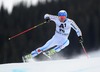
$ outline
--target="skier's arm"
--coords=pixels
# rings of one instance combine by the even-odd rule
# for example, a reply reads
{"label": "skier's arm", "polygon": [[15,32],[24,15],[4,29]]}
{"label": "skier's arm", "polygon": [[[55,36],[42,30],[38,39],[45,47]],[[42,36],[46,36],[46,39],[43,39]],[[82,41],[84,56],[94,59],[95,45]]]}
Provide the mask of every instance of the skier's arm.
{"label": "skier's arm", "polygon": [[44,18],[48,23],[50,20],[55,21],[56,20],[58,16],[53,15],[49,14],[45,14],[44,17]]}
{"label": "skier's arm", "polygon": [[80,43],[83,42],[82,33],[80,29],[72,19],[71,21],[71,26],[76,32]]}

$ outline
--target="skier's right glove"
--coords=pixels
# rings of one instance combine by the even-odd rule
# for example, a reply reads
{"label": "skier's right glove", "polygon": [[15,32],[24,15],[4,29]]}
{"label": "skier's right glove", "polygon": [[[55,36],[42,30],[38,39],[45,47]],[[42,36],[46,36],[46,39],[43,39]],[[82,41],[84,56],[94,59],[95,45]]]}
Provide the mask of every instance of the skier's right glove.
{"label": "skier's right glove", "polygon": [[80,36],[77,38],[79,39],[79,43],[83,43],[83,38],[84,37]]}
{"label": "skier's right glove", "polygon": [[50,22],[50,18],[48,17],[46,17],[45,20],[47,23]]}

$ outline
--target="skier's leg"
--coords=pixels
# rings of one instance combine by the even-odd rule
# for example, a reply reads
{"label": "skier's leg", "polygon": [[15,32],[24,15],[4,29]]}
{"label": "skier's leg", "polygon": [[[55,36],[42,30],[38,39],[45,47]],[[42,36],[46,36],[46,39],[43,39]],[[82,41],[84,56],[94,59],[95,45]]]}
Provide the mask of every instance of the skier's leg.
{"label": "skier's leg", "polygon": [[58,45],[52,49],[48,50],[50,51],[44,52],[49,56],[51,56],[57,52],[61,51],[63,49],[67,46],[69,45],[69,40],[67,40],[64,42],[62,43],[64,44]]}
{"label": "skier's leg", "polygon": [[53,49],[57,52],[58,52],[65,48],[65,47],[69,45],[69,40],[66,40],[63,44],[58,46]]}
{"label": "skier's leg", "polygon": [[27,62],[31,59],[35,57],[41,53],[45,50],[46,50],[47,46],[48,48],[51,41],[50,39],[44,46],[40,47],[33,51],[31,53],[24,56],[22,56],[23,61],[26,62]]}
{"label": "skier's leg", "polygon": [[54,37],[52,38],[48,41],[47,40],[46,44],[41,47],[40,47],[35,50],[31,52],[31,54],[33,58],[44,51],[45,51],[51,48],[56,45],[55,41],[56,41]]}
{"label": "skier's leg", "polygon": [[41,47],[38,48],[30,53],[30,54],[23,56],[23,59],[27,60],[26,61],[30,58],[34,58],[35,57],[39,54],[47,50],[48,50],[56,45],[57,45],[58,40],[57,37],[53,36],[50,40],[46,42],[46,44]]}
{"label": "skier's leg", "polygon": [[[51,40],[49,41],[44,46],[40,47],[30,53],[30,54],[27,54],[28,55],[22,56],[22,60],[23,60],[23,62],[29,62],[29,60],[35,57],[44,51],[50,48],[49,47],[52,46],[50,44],[51,43]],[[50,45],[50,46],[49,46]]]}

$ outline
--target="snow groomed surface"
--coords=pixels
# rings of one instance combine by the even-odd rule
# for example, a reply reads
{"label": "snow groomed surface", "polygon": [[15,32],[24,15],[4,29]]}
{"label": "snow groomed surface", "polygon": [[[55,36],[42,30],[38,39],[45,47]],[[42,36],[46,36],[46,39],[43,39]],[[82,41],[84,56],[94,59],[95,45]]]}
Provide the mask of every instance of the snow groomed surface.
{"label": "snow groomed surface", "polygon": [[100,58],[98,57],[94,58],[92,58],[86,59],[88,58],[84,59],[74,59],[62,60],[48,61],[35,62],[23,63],[17,63],[3,64],[0,65],[0,72],[100,72]]}

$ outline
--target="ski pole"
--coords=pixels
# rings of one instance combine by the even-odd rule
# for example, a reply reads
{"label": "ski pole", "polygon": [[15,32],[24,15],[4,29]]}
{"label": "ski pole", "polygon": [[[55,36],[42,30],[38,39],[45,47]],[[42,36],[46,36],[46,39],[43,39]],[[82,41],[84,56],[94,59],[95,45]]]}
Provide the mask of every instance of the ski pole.
{"label": "ski pole", "polygon": [[87,57],[88,59],[89,57],[84,46],[82,42],[80,42],[84,52]]}
{"label": "ski pole", "polygon": [[38,27],[39,26],[40,26],[46,23],[46,22],[47,21],[43,22],[37,25],[30,28],[19,33],[7,39],[10,40],[14,38],[27,32]]}

